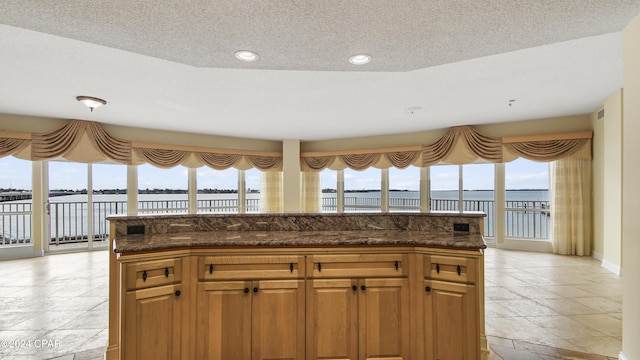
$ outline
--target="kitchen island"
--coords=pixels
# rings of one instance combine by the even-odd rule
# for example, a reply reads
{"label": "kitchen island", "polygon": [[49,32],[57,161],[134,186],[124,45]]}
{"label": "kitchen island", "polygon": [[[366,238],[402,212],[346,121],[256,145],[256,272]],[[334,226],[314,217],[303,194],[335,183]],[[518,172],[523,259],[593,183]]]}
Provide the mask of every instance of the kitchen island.
{"label": "kitchen island", "polygon": [[110,323],[107,359],[468,359],[480,359],[488,355],[484,326],[483,251],[486,246],[482,236],[483,213],[351,213],[347,214],[269,214],[110,216],[112,243],[110,270]]}

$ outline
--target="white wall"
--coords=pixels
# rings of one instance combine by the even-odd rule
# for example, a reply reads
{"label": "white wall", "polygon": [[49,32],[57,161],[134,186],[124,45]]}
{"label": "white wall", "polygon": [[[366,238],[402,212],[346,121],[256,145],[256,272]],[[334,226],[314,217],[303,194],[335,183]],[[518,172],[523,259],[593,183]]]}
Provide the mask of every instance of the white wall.
{"label": "white wall", "polygon": [[603,169],[604,173],[603,204],[603,225],[604,247],[602,263],[604,267],[619,275],[621,266],[622,236],[622,123],[623,119],[622,108],[622,89],[606,98],[604,105],[605,114],[603,122],[604,128],[604,140]]}
{"label": "white wall", "polygon": [[623,146],[622,207],[623,211],[622,222],[623,255],[622,259],[623,273],[623,328],[622,351],[620,358],[631,360],[640,359],[640,294],[640,228],[640,162],[639,158],[640,150],[640,100],[640,16],[637,16],[627,27],[623,32],[624,93],[623,98]]}

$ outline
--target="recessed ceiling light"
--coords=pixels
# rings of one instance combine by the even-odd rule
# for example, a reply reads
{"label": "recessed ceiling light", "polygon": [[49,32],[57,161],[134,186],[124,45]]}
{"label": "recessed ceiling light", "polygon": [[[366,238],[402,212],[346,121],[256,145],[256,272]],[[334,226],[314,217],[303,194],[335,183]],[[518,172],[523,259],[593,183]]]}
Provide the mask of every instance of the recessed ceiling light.
{"label": "recessed ceiling light", "polygon": [[235,52],[235,56],[239,61],[246,62],[254,62],[258,59],[258,55],[254,52],[246,50],[242,50]]}
{"label": "recessed ceiling light", "polygon": [[349,60],[351,64],[358,65],[363,65],[369,63],[372,59],[370,55],[366,54],[358,54],[351,56]]}

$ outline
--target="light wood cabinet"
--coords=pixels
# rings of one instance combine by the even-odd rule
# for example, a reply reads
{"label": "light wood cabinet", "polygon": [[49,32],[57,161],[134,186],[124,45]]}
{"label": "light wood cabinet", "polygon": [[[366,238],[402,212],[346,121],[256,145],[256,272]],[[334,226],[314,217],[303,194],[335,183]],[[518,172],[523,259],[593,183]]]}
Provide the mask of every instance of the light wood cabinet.
{"label": "light wood cabinet", "polygon": [[[315,277],[307,281],[307,360],[324,359],[409,359],[409,282],[405,276],[406,256],[399,254],[354,255],[308,256],[307,265],[310,276]],[[376,279],[368,276],[383,276]],[[345,278],[324,278],[336,276]]]}
{"label": "light wood cabinet", "polygon": [[482,338],[482,283],[481,252],[432,249],[423,251],[412,248],[341,248],[242,249],[179,251],[164,256],[160,253],[135,255],[120,258],[120,331],[118,351],[121,360],[141,359],[266,360],[335,360],[480,359]]}
{"label": "light wood cabinet", "polygon": [[425,351],[426,359],[441,360],[460,360],[480,358],[479,345],[478,298],[475,274],[476,260],[467,258],[436,256],[425,256],[425,278],[423,286],[424,298],[424,321]]}
{"label": "light wood cabinet", "polygon": [[154,261],[144,261],[126,265],[124,270],[125,274],[124,309],[122,320],[122,344],[123,358],[140,360],[171,359],[178,359],[183,356],[182,347],[183,325],[182,316],[185,309],[185,303],[182,296],[181,273],[182,264],[181,259],[163,259]]}
{"label": "light wood cabinet", "polygon": [[301,262],[299,257],[260,256],[256,257],[230,256],[213,257],[200,257],[198,269],[199,277],[206,281],[200,281],[197,286],[196,325],[196,359],[250,359],[254,360],[273,359],[303,359],[305,350],[305,295],[304,280],[298,278],[298,266]]}

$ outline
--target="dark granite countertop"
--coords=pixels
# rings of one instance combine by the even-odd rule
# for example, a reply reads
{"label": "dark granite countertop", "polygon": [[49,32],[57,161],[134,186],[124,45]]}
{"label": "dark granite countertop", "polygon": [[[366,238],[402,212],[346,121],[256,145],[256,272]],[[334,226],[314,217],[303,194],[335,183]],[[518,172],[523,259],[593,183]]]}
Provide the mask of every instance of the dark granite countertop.
{"label": "dark granite countertop", "polygon": [[182,232],[142,235],[128,235],[115,237],[114,249],[116,253],[123,254],[164,250],[198,248],[237,247],[322,247],[349,246],[419,246],[458,249],[483,249],[487,247],[482,235],[465,232],[435,232],[396,230],[347,230],[343,231],[204,231]]}

